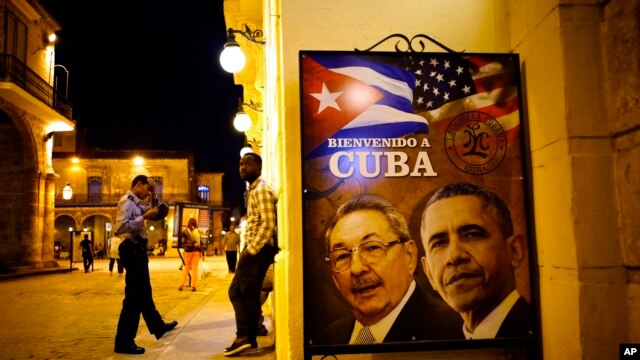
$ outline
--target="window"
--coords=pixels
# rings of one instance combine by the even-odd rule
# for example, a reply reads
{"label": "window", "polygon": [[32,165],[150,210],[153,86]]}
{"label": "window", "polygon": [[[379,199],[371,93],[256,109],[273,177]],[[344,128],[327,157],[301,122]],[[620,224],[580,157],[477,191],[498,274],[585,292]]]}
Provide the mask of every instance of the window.
{"label": "window", "polygon": [[27,44],[27,26],[21,21],[20,21],[16,15],[7,10],[6,15],[5,47],[4,51],[6,54],[15,56],[16,58],[26,64]]}
{"label": "window", "polygon": [[102,178],[98,176],[89,176],[88,179],[88,202],[101,202],[102,198]]}
{"label": "window", "polygon": [[203,185],[199,185],[198,188],[198,194],[199,202],[208,204],[209,202],[210,190],[209,186]]}

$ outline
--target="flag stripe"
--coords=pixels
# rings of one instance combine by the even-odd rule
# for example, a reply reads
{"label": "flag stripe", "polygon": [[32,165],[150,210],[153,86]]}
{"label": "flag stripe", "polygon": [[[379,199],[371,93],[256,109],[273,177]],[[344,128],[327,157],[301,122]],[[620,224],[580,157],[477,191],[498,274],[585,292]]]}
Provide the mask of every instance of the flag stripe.
{"label": "flag stripe", "polygon": [[504,102],[514,101],[517,107],[517,90],[514,86],[509,88],[499,89],[483,93],[470,96],[448,103],[437,109],[421,113],[421,115],[425,115],[428,121],[432,123],[447,119],[448,120],[463,112],[473,110],[481,111],[481,108],[484,108],[495,105],[495,98],[498,97],[510,99]]}
{"label": "flag stripe", "polygon": [[[361,57],[357,56],[343,55],[345,56],[329,55],[326,56],[320,55],[312,57],[316,62],[329,69],[356,67],[368,68],[385,77],[401,81],[413,85],[415,81],[415,76],[411,73],[392,65],[385,64],[381,64],[365,60]],[[360,80],[366,82],[368,81],[362,80]]]}
{"label": "flag stripe", "polygon": [[385,90],[381,88],[376,86],[371,86],[382,94],[382,98],[377,101],[376,104],[381,105],[385,105],[393,107],[408,113],[413,113],[413,108],[410,100],[400,96],[398,96]]}
{"label": "flag stripe", "polygon": [[389,77],[372,69],[359,67],[345,67],[343,68],[330,68],[331,71],[345,75],[356,79],[365,83],[382,89],[407,99],[410,102],[413,96],[413,92],[412,89],[404,79],[397,79]]}
{"label": "flag stripe", "polygon": [[512,87],[516,86],[516,82],[514,78],[512,73],[500,73],[502,74],[497,74],[485,76],[478,78],[473,79],[478,93],[483,93],[494,89]]}
{"label": "flag stripe", "polygon": [[414,114],[408,114],[397,110],[391,107],[379,105],[373,105],[358,116],[343,128],[344,129],[383,124],[386,123],[393,124],[397,124],[401,122],[412,122],[424,124],[423,130],[428,131],[428,123],[426,119],[421,116]]}

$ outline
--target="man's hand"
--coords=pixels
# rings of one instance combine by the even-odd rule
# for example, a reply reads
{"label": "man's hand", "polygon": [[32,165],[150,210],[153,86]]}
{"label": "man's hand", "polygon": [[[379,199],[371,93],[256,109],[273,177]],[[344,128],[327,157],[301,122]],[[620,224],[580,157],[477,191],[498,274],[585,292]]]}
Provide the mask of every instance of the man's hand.
{"label": "man's hand", "polygon": [[143,218],[145,219],[154,218],[158,215],[159,211],[159,209],[157,208],[150,208],[143,214]]}
{"label": "man's hand", "polygon": [[149,178],[148,177],[147,181],[150,186],[150,191],[153,195],[155,192],[155,181],[153,179]]}

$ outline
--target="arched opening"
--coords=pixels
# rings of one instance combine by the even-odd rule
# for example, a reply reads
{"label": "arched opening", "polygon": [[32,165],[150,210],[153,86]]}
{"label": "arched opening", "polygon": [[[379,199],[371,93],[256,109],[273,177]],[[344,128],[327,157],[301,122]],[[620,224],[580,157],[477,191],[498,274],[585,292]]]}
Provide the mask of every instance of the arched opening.
{"label": "arched opening", "polygon": [[16,263],[22,260],[22,234],[26,227],[24,214],[27,198],[25,186],[24,169],[28,167],[24,162],[24,149],[19,130],[6,112],[0,110],[0,163],[2,167],[0,174],[0,264]]}
{"label": "arched opening", "polygon": [[97,214],[89,216],[83,220],[82,225],[82,229],[88,231],[93,231],[94,235],[93,240],[94,248],[97,251],[101,251],[103,255],[106,251],[107,241],[111,237],[112,231],[112,221],[109,217],[102,215]]}
{"label": "arched opening", "polygon": [[54,259],[64,259],[68,258],[68,256],[70,245],[70,239],[71,237],[69,229],[76,230],[76,221],[72,216],[64,214],[66,215],[61,215],[56,218],[54,224]]}

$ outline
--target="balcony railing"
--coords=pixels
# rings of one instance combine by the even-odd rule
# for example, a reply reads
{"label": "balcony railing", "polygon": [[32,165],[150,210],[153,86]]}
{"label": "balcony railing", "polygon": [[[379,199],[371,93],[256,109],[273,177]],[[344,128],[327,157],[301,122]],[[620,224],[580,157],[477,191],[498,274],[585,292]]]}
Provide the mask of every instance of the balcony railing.
{"label": "balcony railing", "polygon": [[68,119],[72,119],[72,105],[65,97],[55,93],[53,87],[32,70],[24,63],[12,55],[0,54],[0,81],[11,82],[19,86],[26,91],[49,106]]}
{"label": "balcony railing", "polygon": [[[90,206],[116,206],[122,195],[114,195],[104,194],[98,195],[90,194],[74,194],[70,200],[64,200],[61,194],[55,197],[55,207],[83,207]],[[166,193],[159,196],[158,199],[161,202],[198,202],[197,198],[187,193]]]}

